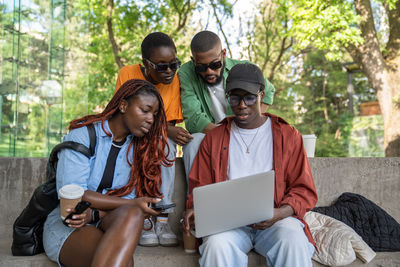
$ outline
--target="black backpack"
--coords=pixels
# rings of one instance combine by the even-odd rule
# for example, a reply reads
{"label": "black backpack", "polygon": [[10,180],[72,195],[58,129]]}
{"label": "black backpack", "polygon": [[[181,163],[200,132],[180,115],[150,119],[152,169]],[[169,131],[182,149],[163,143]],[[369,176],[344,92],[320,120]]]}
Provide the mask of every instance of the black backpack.
{"label": "black backpack", "polygon": [[46,175],[47,181],[43,184],[36,188],[28,204],[15,221],[13,225],[13,241],[11,249],[14,256],[32,256],[44,252],[42,237],[43,235],[43,226],[48,214],[56,208],[59,203],[56,187],[56,172],[58,160],[58,152],[64,149],[71,149],[81,153],[90,158],[94,155],[96,144],[96,133],[93,125],[91,124],[87,126],[90,140],[90,148],[88,148],[82,144],[71,141],[66,141],[61,143],[54,147],[50,154],[47,166]]}

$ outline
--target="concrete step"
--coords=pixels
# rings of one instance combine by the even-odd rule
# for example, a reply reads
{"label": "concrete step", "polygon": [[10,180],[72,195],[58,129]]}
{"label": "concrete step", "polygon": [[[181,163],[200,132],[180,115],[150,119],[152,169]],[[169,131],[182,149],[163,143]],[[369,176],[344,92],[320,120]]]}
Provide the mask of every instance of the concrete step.
{"label": "concrete step", "polygon": [[[198,253],[190,254],[184,252],[182,243],[176,247],[144,247],[138,246],[134,254],[134,260],[135,266],[146,267],[155,267],[160,266],[164,267],[187,266],[199,266],[198,261],[200,256]],[[11,251],[11,241],[6,242],[3,239],[0,243],[0,267],[12,267],[16,266],[31,267],[56,267],[57,264],[49,260],[45,254],[41,254],[33,256],[12,256]],[[266,266],[264,259],[259,255],[253,252],[249,253],[249,266]]]}
{"label": "concrete step", "polygon": [[[343,191],[358,193],[370,199],[380,206],[390,214],[398,221],[400,221],[400,210],[398,206],[400,199],[400,158],[309,158],[319,198],[317,206],[330,205]],[[16,266],[25,267],[53,267],[58,266],[49,260],[45,254],[38,255],[31,257],[13,257],[11,253],[12,225],[15,219],[26,205],[36,187],[44,181],[44,175],[47,159],[41,158],[8,158],[0,157],[0,267],[11,267]],[[156,247],[152,248],[138,247],[134,254],[135,266],[167,267],[184,266],[198,266],[199,254],[186,254],[181,246],[173,248]],[[175,191],[173,200],[177,205],[175,211],[170,214],[170,223],[174,232],[181,236],[178,222],[185,205],[186,183],[182,159],[178,158],[176,162],[176,168]],[[379,252],[371,263],[365,264],[358,259],[349,265],[353,267],[400,267],[400,252]],[[248,266],[253,267],[266,266],[264,257],[250,251]],[[314,267],[323,267],[319,263],[313,262]]]}
{"label": "concrete step", "polygon": [[[184,252],[182,244],[177,247],[144,247],[138,246],[134,255],[134,260],[135,266],[144,267],[192,267],[199,266],[198,261],[199,257],[200,257],[198,253],[192,254],[188,254]],[[18,256],[16,257],[11,255],[11,245],[10,240],[6,240],[2,239],[0,242],[0,267],[57,267],[56,263],[49,260],[45,254],[41,254],[33,256]],[[368,263],[364,263],[358,259],[351,264],[352,267],[400,267],[400,252],[379,252],[372,262]],[[266,267],[265,261],[263,257],[254,252],[250,252],[248,267]],[[313,261],[313,267],[323,267],[326,266]]]}

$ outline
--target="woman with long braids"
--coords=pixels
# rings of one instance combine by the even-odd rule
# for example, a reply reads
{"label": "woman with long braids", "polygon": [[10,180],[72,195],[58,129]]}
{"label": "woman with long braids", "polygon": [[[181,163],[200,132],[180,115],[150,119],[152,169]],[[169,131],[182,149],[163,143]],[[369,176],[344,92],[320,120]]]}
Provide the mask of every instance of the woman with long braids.
{"label": "woman with long braids", "polygon": [[[164,33],[160,32],[152,32],[144,38],[141,45],[142,59],[142,64],[125,65],[119,72],[116,84],[116,92],[124,82],[130,79],[142,79],[151,82],[158,90],[163,100],[167,122],[167,126],[168,154],[168,159],[175,159],[177,151],[177,145],[181,145],[184,154],[186,150],[186,144],[190,143],[192,136],[182,127],[176,125],[184,120],[181,107],[180,86],[179,79],[176,72],[181,64],[176,55],[177,51],[174,42],[171,37]],[[139,245],[146,246],[174,246],[178,245],[178,240],[175,234],[172,230],[168,221],[168,214],[172,213],[175,209],[171,208],[162,212],[155,220],[154,228],[150,219],[145,221],[145,227],[139,241]],[[172,203],[172,198],[174,190],[175,170],[175,166],[161,167],[162,186],[160,190],[163,194],[162,204],[168,205]],[[189,161],[185,159],[185,164]],[[185,172],[190,172],[190,169]]]}
{"label": "woman with long braids", "polygon": [[167,166],[171,164],[166,157],[164,151],[167,145],[166,132],[167,125],[161,96],[152,84],[143,80],[129,80],[121,86],[102,113],[85,116],[70,123],[70,132],[64,137],[64,141],[74,141],[89,147],[90,141],[87,125],[93,124],[96,134],[96,146],[94,156],[89,159],[81,153],[66,149],[60,151],[57,169],[57,189],[67,184],[77,184],[86,189],[82,199],[91,203],[91,207],[79,215],[75,215],[67,221],[68,227],[64,225],[61,219],[59,206],[49,214],[44,226],[43,240],[45,251],[49,258],[64,266],[133,266],[133,254],[139,240],[145,217],[160,214],[148,206],[160,201],[161,165]]}

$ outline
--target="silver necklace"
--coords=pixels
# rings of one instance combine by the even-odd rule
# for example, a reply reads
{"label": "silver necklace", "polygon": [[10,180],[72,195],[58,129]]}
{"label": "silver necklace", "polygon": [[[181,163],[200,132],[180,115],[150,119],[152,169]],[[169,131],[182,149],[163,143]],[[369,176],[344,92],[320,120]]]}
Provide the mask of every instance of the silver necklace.
{"label": "silver necklace", "polygon": [[250,150],[249,149],[255,139],[255,138],[257,135],[260,128],[261,127],[258,127],[256,132],[251,141],[249,145],[247,145],[247,144],[244,140],[244,139],[241,134],[240,131],[239,127],[235,124],[236,127],[238,131],[240,137],[246,147],[246,153],[250,153]]}

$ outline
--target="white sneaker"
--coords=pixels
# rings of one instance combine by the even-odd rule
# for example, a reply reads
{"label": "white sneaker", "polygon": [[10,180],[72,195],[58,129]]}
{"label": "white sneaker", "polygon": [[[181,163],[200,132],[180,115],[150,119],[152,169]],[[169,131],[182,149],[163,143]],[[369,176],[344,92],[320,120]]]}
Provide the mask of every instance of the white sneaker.
{"label": "white sneaker", "polygon": [[151,229],[147,230],[142,230],[141,236],[139,241],[139,245],[144,246],[152,247],[153,246],[157,246],[159,245],[158,238],[155,232],[154,227],[149,220],[151,219],[145,219],[144,224],[144,228],[147,229],[151,226],[152,226]]}
{"label": "white sneaker", "polygon": [[158,236],[159,244],[162,246],[176,246],[178,245],[178,241],[177,237],[172,231],[169,224],[167,223],[156,222],[155,232]]}

